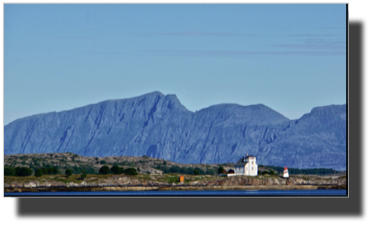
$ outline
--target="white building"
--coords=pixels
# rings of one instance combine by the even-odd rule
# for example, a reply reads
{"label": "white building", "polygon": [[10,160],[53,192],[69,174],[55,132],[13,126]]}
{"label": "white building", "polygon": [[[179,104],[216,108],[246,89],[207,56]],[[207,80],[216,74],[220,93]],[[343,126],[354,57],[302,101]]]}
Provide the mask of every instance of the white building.
{"label": "white building", "polygon": [[283,178],[289,178],[288,168],[286,166],[283,171]]}
{"label": "white building", "polygon": [[240,175],[253,176],[257,176],[258,174],[258,166],[256,163],[256,156],[252,156],[247,154],[246,156],[238,160],[236,164],[234,166],[235,174],[233,175]]}

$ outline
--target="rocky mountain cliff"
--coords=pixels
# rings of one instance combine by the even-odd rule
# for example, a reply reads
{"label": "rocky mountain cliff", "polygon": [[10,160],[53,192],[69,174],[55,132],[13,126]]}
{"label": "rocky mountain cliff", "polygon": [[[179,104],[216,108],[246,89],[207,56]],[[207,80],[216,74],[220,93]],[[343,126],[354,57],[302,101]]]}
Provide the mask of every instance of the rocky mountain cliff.
{"label": "rocky mountain cliff", "polygon": [[194,113],[186,109],[174,95],[164,95],[158,91],[137,97],[118,100],[110,100],[66,111],[35,115],[17,120],[5,126],[4,133],[4,151],[6,155],[11,154],[69,152],[85,156],[138,156],[145,155],[182,163],[219,163],[234,162],[247,153],[257,155],[259,164],[305,168],[325,167],[344,171],[346,167],[346,105],[335,105],[315,108],[298,120],[290,120],[277,112],[264,105],[241,106],[236,104],[220,104],[203,109]]}

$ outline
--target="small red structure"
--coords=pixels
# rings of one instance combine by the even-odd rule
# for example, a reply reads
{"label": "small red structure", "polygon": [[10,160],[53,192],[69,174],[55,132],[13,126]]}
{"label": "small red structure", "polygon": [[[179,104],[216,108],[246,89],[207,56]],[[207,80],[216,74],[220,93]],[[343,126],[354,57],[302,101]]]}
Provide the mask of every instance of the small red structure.
{"label": "small red structure", "polygon": [[181,175],[179,178],[180,183],[181,182],[184,182],[184,175]]}

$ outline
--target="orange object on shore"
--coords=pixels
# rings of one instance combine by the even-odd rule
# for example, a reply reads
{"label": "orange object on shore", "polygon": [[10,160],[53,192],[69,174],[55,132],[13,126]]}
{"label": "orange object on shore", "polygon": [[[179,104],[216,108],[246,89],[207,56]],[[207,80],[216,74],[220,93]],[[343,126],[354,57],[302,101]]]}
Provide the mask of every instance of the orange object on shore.
{"label": "orange object on shore", "polygon": [[184,176],[182,176],[184,175],[180,176],[179,180],[180,182],[184,182]]}

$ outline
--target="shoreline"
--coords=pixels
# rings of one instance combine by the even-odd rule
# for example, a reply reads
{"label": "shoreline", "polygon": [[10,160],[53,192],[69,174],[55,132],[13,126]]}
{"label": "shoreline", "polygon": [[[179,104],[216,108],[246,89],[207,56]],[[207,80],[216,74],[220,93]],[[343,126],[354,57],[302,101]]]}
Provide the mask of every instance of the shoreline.
{"label": "shoreline", "polygon": [[346,189],[346,185],[247,185],[225,186],[189,186],[177,185],[175,186],[100,186],[102,187],[96,186],[70,187],[59,186],[45,187],[8,187],[4,188],[4,193],[34,192],[48,192],[83,191],[150,191],[194,191],[227,190],[307,190],[330,189]]}

